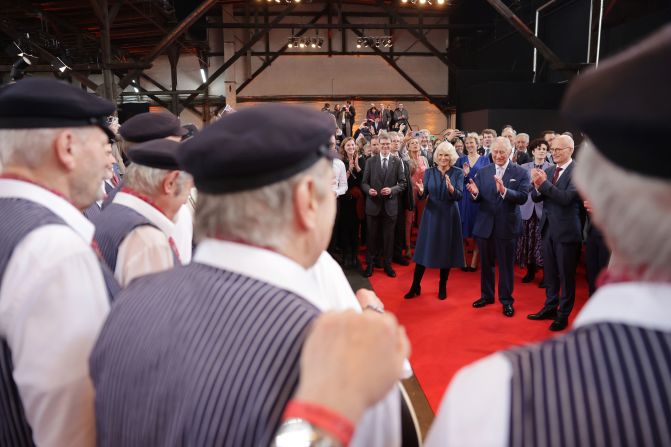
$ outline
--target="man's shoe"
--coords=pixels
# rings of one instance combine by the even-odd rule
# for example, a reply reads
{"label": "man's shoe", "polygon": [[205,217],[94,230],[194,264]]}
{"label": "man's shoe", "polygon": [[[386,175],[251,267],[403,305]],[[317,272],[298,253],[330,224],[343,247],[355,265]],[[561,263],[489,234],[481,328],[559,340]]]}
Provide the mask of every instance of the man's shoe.
{"label": "man's shoe", "polygon": [[494,304],[495,300],[492,298],[488,299],[484,298],[481,298],[473,302],[472,306],[475,308],[480,308],[485,306],[489,304]]}
{"label": "man's shoe", "polygon": [[396,277],[396,273],[391,266],[392,265],[385,265],[384,267],[384,271],[388,276],[393,278]]}
{"label": "man's shoe", "polygon": [[373,273],[373,264],[369,263],[366,268],[362,275],[365,277],[371,277]]}
{"label": "man's shoe", "polygon": [[557,314],[556,309],[552,309],[543,307],[539,312],[532,314],[527,315],[527,318],[531,320],[548,320],[555,319]]}
{"label": "man's shoe", "polygon": [[503,307],[503,315],[507,317],[513,317],[514,313],[514,309],[512,304],[504,304]]}
{"label": "man's shoe", "polygon": [[557,319],[550,325],[549,330],[554,332],[564,330],[568,325],[568,321],[563,319]]}
{"label": "man's shoe", "polygon": [[399,256],[393,258],[393,262],[403,266],[407,266],[409,265],[409,261],[405,258],[401,256]]}

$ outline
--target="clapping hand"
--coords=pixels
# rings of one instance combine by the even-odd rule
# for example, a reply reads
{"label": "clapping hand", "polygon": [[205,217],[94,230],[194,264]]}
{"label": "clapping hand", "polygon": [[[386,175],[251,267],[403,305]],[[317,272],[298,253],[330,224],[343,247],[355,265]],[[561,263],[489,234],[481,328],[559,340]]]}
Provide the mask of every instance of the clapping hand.
{"label": "clapping hand", "polygon": [[470,172],[470,165],[469,167],[468,163],[464,163],[462,167],[465,176],[468,176]]}
{"label": "clapping hand", "polygon": [[448,174],[445,174],[445,180],[447,189],[450,194],[452,194],[454,191],[454,187],[451,182]]}
{"label": "clapping hand", "polygon": [[368,193],[369,193],[370,198],[371,197],[373,197],[377,196],[378,192],[375,189],[371,188],[370,188]]}
{"label": "clapping hand", "polygon": [[505,193],[506,189],[501,178],[495,176],[494,179],[495,179],[496,187],[497,190],[501,195]]}
{"label": "clapping hand", "polygon": [[547,175],[543,170],[537,169],[536,168],[531,171],[531,175],[532,181],[535,187],[537,188],[543,183],[547,180]]}
{"label": "clapping hand", "polygon": [[391,188],[387,187],[383,187],[380,192],[382,196],[388,196],[392,194]]}
{"label": "clapping hand", "polygon": [[419,195],[423,195],[424,191],[424,186],[422,180],[418,181],[420,182],[416,182],[417,191],[419,192]]}
{"label": "clapping hand", "polygon": [[467,185],[466,186],[467,190],[474,196],[478,196],[479,194],[479,190],[473,179],[469,179],[469,181]]}

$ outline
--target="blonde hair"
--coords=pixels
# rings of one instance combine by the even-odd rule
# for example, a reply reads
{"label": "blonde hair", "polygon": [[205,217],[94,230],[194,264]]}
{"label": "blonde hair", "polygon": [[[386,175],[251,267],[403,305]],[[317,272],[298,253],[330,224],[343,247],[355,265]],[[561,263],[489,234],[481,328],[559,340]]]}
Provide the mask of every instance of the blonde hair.
{"label": "blonde hair", "polygon": [[437,156],[440,154],[447,154],[449,157],[450,167],[454,165],[457,161],[459,157],[454,146],[450,142],[444,141],[437,146],[433,153],[433,162],[437,164]]}

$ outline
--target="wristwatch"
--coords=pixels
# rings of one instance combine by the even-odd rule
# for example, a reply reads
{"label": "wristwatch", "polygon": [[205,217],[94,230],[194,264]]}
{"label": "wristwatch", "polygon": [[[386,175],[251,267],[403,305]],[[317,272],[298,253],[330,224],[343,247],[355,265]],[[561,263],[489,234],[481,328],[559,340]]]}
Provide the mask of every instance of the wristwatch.
{"label": "wristwatch", "polygon": [[303,419],[297,418],[290,418],[283,422],[276,434],[271,447],[344,447],[340,441]]}

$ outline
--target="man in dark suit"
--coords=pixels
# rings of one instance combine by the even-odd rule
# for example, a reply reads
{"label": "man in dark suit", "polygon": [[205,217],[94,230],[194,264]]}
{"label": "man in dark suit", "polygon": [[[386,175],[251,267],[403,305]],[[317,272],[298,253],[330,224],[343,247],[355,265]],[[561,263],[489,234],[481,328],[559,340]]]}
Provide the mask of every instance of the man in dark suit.
{"label": "man in dark suit", "polygon": [[398,214],[398,197],[407,187],[400,158],[390,156],[391,142],[388,135],[384,134],[379,137],[380,147],[380,154],[373,157],[367,161],[362,180],[361,188],[366,196],[366,203],[365,210],[367,218],[367,232],[368,240],[367,267],[363,276],[370,277],[373,272],[373,259],[378,250],[378,233],[382,232],[382,246],[383,266],[386,274],[391,277],[395,277],[396,273],[391,266],[393,247],[395,222]]}
{"label": "man in dark suit", "polygon": [[475,201],[481,204],[474,226],[473,233],[476,238],[482,259],[481,280],[481,297],[473,303],[473,307],[478,308],[494,303],[495,259],[499,261],[499,299],[503,307],[503,315],[511,318],[514,314],[513,302],[514,256],[517,238],[522,230],[520,206],[526,202],[531,180],[527,171],[509,160],[512,148],[508,138],[498,137],[494,141],[491,153],[494,163],[482,168],[466,187]]}
{"label": "man in dark suit", "polygon": [[[409,259],[402,254],[411,247],[406,246],[406,211],[413,211],[415,202],[413,191],[411,185],[410,168],[408,162],[401,159],[404,178],[407,186],[405,191],[399,195],[398,201],[398,216],[395,227],[393,251],[393,262],[405,266],[409,265]],[[391,143],[391,155],[400,159],[399,153],[401,145],[401,136],[396,132],[389,132]]]}
{"label": "man in dark suit", "polygon": [[581,200],[577,190],[572,181],[572,174],[575,165],[571,157],[574,150],[574,140],[566,135],[559,135],[552,140],[550,149],[555,165],[543,171],[538,169],[532,170],[531,175],[534,187],[531,198],[535,202],[544,201],[544,211],[539,225],[543,240],[543,254],[546,289],[546,298],[544,306],[539,312],[528,315],[528,319],[537,320],[555,319],[550,327],[550,331],[560,331],[567,327],[569,315],[573,307],[575,298],[575,277],[582,238],[580,214]]}

